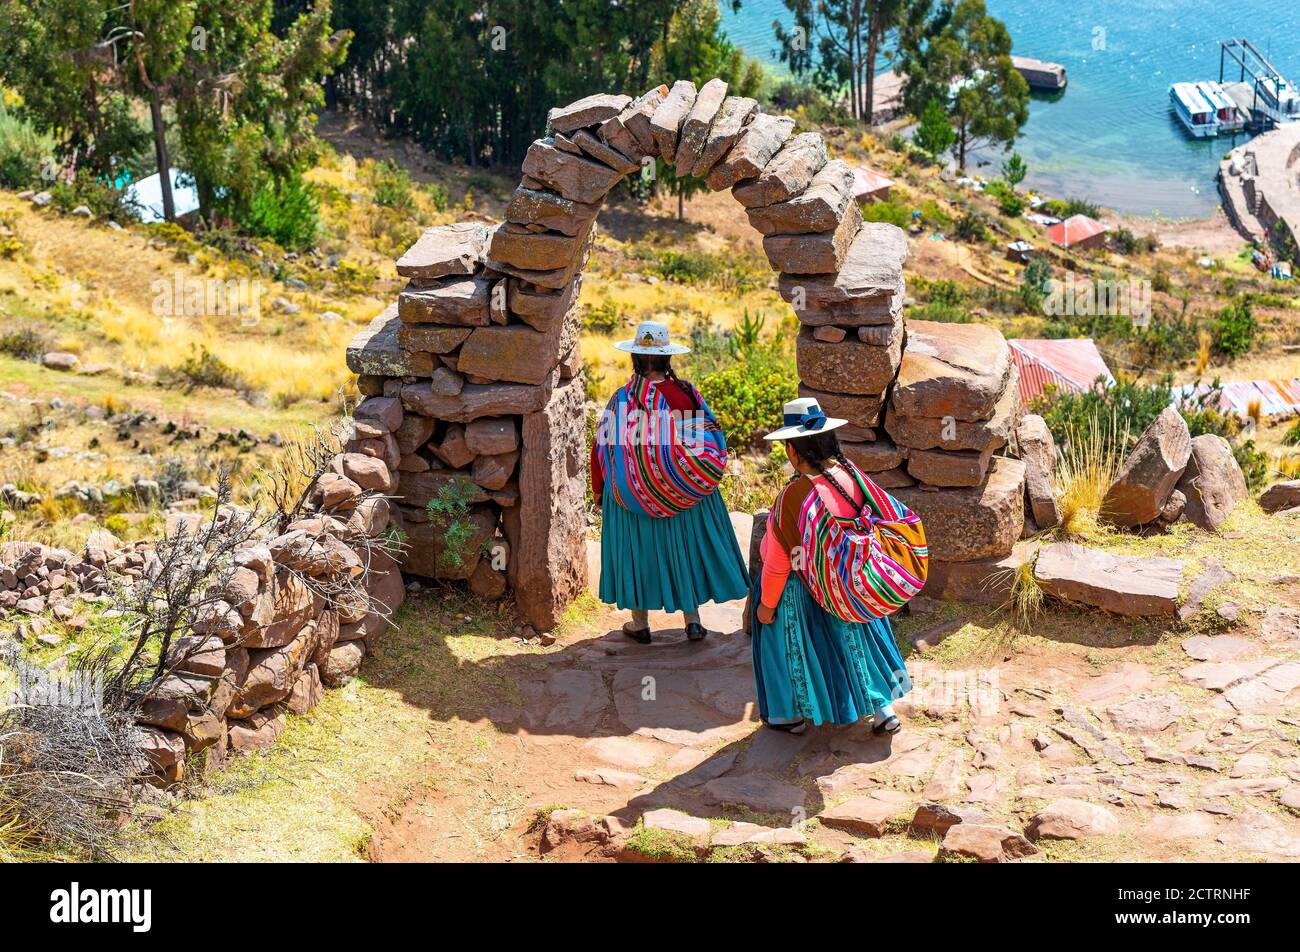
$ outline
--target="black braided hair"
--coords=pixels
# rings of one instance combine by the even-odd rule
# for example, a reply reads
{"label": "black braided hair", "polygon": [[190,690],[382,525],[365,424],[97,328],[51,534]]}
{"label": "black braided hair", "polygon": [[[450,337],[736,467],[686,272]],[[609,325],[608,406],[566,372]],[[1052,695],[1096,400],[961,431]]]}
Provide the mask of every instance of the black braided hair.
{"label": "black braided hair", "polygon": [[827,462],[834,461],[844,468],[846,472],[852,474],[853,468],[844,454],[834,431],[812,433],[789,441],[799,458],[813,467],[835,489],[854,511],[859,510],[859,505],[844,489],[836,479],[829,477],[826,471]]}
{"label": "black braided hair", "polygon": [[679,378],[673,370],[670,355],[632,353],[632,359],[633,371],[638,375],[644,377],[653,372],[663,373],[666,378],[675,382],[690,401],[694,410],[700,409],[695,397],[694,388],[686,381]]}

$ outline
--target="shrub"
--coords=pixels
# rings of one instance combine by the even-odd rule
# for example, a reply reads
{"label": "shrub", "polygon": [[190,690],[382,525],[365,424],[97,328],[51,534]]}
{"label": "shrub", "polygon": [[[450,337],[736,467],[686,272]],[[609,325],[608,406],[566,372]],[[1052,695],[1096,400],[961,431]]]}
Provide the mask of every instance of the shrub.
{"label": "shrub", "polygon": [[22,324],[0,330],[0,352],[22,360],[36,360],[52,346],[44,331],[36,325]]}
{"label": "shrub", "polygon": [[727,437],[729,446],[743,450],[756,444],[781,416],[784,403],[797,396],[797,375],[792,357],[770,348],[756,350],[748,359],[735,361],[697,380],[696,384],[704,395]]}
{"label": "shrub", "polygon": [[373,164],[370,175],[375,204],[401,211],[412,211],[415,206],[415,201],[411,178],[407,170],[389,158]]}
{"label": "shrub", "polygon": [[1019,217],[1023,212],[1026,205],[1025,200],[1015,192],[1014,188],[1006,182],[1001,180],[994,180],[985,187],[985,193],[997,203],[1001,212],[1010,217]]}
{"label": "shrub", "polygon": [[955,234],[959,240],[975,243],[987,240],[988,234],[986,225],[982,217],[972,211],[966,211],[956,223]]}
{"label": "shrub", "polygon": [[1042,312],[1044,299],[1049,287],[1049,283],[1052,277],[1052,269],[1048,260],[1042,256],[1035,254],[1030,259],[1023,274],[1019,294],[1020,300],[1026,310],[1033,312]]}
{"label": "shrub", "polygon": [[1100,217],[1100,208],[1096,204],[1080,198],[1071,198],[1066,200],[1049,200],[1043,204],[1042,209],[1044,213],[1058,217],[1065,218],[1080,214],[1095,218]]}
{"label": "shrub", "polygon": [[904,206],[893,200],[871,202],[862,209],[862,214],[865,221],[889,223],[906,230],[910,223],[910,214]]}
{"label": "shrub", "polygon": [[252,235],[271,239],[285,249],[304,250],[314,243],[320,228],[319,203],[310,186],[298,176],[279,182],[268,179],[254,193],[248,209],[239,216],[241,226]]}
{"label": "shrub", "polygon": [[449,194],[446,186],[436,183],[430,183],[427,187],[427,191],[432,205],[435,210],[439,212],[445,212],[449,206]]}
{"label": "shrub", "polygon": [[1251,302],[1248,296],[1242,295],[1232,304],[1222,309],[1214,323],[1212,331],[1215,349],[1220,353],[1230,358],[1242,356],[1250,350],[1259,327],[1253,313]]}
{"label": "shrub", "polygon": [[86,206],[97,217],[112,220],[124,225],[137,219],[136,210],[127,199],[125,190],[114,188],[99,181],[85,168],[79,170],[72,182],[58,182],[49,189],[53,206],[66,214],[79,206]]}
{"label": "shrub", "polygon": [[52,137],[38,131],[28,122],[6,110],[0,102],[0,187],[17,190],[34,187],[40,183],[44,164],[54,153],[55,144]]}
{"label": "shrub", "polygon": [[206,346],[193,346],[188,357],[165,375],[173,382],[188,387],[204,386],[217,388],[242,389],[246,384],[234,369],[208,350]]}
{"label": "shrub", "polygon": [[1296,420],[1290,427],[1281,438],[1284,445],[1293,446],[1300,446],[1300,420]]}
{"label": "shrub", "polygon": [[583,327],[594,333],[604,335],[612,335],[625,322],[625,313],[616,303],[605,299],[596,304],[585,306],[583,312]]}

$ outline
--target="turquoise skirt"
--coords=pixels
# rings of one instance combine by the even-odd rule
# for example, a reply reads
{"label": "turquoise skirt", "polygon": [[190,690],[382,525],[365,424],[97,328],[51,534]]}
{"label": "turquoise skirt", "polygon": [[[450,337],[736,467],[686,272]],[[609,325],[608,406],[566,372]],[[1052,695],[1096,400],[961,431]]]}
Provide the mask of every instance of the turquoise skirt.
{"label": "turquoise skirt", "polygon": [[[753,621],[752,658],[760,712],[764,720],[790,721],[805,718],[814,723],[852,724],[905,695],[912,686],[894,639],[888,617],[861,623],[846,622],[828,613],[815,601],[800,578],[792,572],[785,587],[771,626]],[[756,605],[761,594],[756,582],[753,595]]]}
{"label": "turquoise skirt", "polygon": [[623,609],[694,611],[707,601],[724,602],[744,598],[748,589],[748,573],[720,492],[713,492],[690,509],[669,518],[656,518],[632,513],[613,500],[607,486],[602,502],[601,570],[599,593],[601,600]]}

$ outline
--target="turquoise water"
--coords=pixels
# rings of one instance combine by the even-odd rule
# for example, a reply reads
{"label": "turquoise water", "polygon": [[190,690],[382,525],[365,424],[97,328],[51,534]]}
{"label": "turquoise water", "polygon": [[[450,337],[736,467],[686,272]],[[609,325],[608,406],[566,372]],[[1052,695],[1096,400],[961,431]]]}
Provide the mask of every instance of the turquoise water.
{"label": "turquoise water", "polygon": [[[1219,78],[1219,40],[1243,36],[1251,40],[1291,81],[1300,81],[1300,0],[986,0],[990,13],[1006,21],[1017,53],[1064,64],[1070,77],[1067,92],[1055,101],[1035,98],[1022,139],[1015,146],[1031,167],[1026,184],[1052,195],[1084,197],[1127,214],[1202,218],[1219,204],[1214,179],[1221,156],[1247,136],[1192,140],[1169,111],[1168,88],[1171,82]],[[730,38],[750,55],[770,64],[778,62],[771,21],[792,22],[781,0],[744,0],[739,15],[724,10],[724,26]],[[979,173],[994,175],[1002,153],[983,157],[992,162]],[[1237,80],[1236,69],[1229,60],[1224,79]]]}

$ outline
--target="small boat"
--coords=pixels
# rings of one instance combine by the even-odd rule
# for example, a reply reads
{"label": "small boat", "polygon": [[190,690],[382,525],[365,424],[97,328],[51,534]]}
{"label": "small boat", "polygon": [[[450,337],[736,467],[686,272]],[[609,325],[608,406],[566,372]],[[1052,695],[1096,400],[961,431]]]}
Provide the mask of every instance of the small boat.
{"label": "small boat", "polygon": [[1219,127],[1215,107],[1200,93],[1195,83],[1173,83],[1170,88],[1170,100],[1175,112],[1190,134],[1196,137],[1212,137],[1217,135]]}
{"label": "small boat", "polygon": [[1245,128],[1246,120],[1235,102],[1217,81],[1202,81],[1195,84],[1196,89],[1209,104],[1214,108],[1219,132],[1238,132]]}
{"label": "small boat", "polygon": [[1295,86],[1279,75],[1275,74],[1266,78],[1258,78],[1256,85],[1258,97],[1258,108],[1266,117],[1279,124],[1300,121],[1300,95]]}

